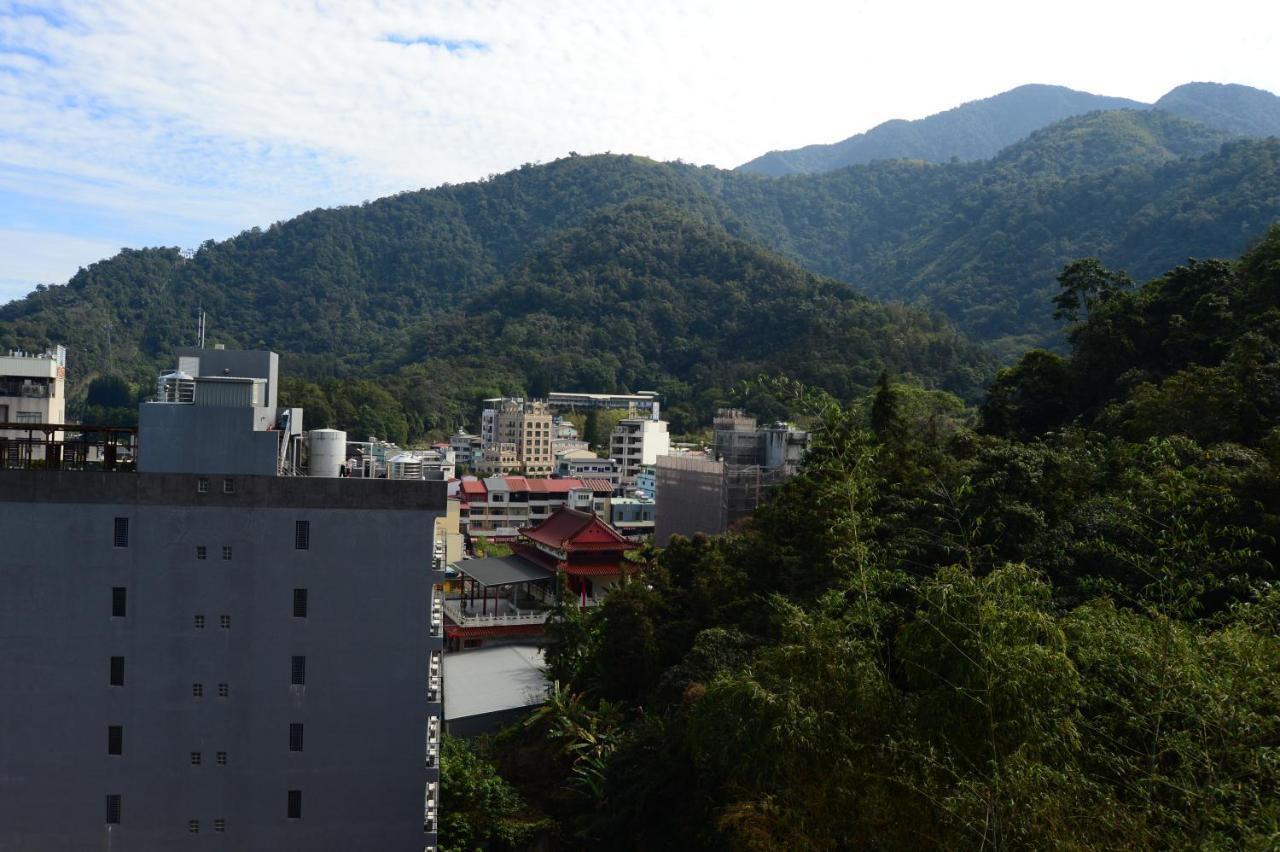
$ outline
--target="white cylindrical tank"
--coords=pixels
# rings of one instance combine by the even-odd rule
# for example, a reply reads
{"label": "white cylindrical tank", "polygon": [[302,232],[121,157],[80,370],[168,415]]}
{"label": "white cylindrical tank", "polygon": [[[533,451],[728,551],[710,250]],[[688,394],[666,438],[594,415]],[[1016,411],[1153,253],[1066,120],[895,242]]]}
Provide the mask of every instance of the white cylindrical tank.
{"label": "white cylindrical tank", "polygon": [[309,460],[309,476],[335,478],[340,476],[340,471],[346,459],[346,450],[347,436],[345,431],[331,429],[315,429],[308,432]]}

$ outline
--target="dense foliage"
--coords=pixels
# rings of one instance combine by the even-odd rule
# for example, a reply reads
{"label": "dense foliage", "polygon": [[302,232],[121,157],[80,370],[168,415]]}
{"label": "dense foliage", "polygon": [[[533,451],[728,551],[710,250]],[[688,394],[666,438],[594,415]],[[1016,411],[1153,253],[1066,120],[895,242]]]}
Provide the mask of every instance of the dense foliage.
{"label": "dense foliage", "polygon": [[[538,715],[488,746],[501,773],[557,822],[561,848],[632,849],[1273,848],[1280,837],[1280,586],[1280,303],[1280,226],[1238,263],[1196,263],[1137,288],[1094,261],[1065,269],[1060,310],[1073,317],[1067,358],[1033,352],[996,382],[976,432],[956,420],[945,398],[885,380],[859,405],[814,411],[817,441],[800,475],[780,488],[744,529],[716,539],[679,539],[649,554],[646,574],[585,615],[571,606],[553,616],[548,663],[558,689]],[[1053,400],[1052,413],[1034,420],[1039,400]]]}
{"label": "dense foliage", "polygon": [[1280,98],[1270,92],[1238,84],[1199,83],[1185,84],[1172,90],[1157,101],[1154,106],[1194,121],[1236,134],[1256,136],[1280,136]]}

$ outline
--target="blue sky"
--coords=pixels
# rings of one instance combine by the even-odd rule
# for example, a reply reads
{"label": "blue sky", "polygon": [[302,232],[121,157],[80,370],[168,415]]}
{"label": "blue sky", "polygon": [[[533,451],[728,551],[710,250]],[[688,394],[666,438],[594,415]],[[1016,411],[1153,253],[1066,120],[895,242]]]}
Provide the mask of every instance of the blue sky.
{"label": "blue sky", "polygon": [[1223,0],[1214,4],[1080,1],[1070,6],[1028,3],[823,2],[544,0],[535,3],[354,0],[221,0],[217,3],[170,0],[0,0],[0,302],[22,296],[37,283],[64,283],[76,270],[129,245],[195,246],[321,206],[355,203],[403,190],[469,180],[573,152],[625,152],[731,167],[766,151],[841,139],[888,119],[919,117],[1028,82],[1042,82],[1150,101],[1179,83],[1195,80],[1238,82],[1280,92],[1280,4]]}

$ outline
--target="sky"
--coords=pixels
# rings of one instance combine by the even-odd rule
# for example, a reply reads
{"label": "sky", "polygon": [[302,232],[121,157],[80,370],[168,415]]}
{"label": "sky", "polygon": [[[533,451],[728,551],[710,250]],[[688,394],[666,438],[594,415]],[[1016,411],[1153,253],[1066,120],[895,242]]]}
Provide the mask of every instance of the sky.
{"label": "sky", "polygon": [[353,204],[401,191],[462,182],[575,153],[632,153],[730,168],[770,150],[841,140],[891,118],[918,118],[1026,83],[1048,83],[1149,102],[1185,81],[1237,82],[1280,93],[1280,4],[1251,0],[1131,2],[824,2],[544,0],[517,2],[420,2],[388,0],[0,0],[0,303],[22,296],[39,283],[65,283],[78,269],[128,246],[168,245],[190,248],[323,206]]}

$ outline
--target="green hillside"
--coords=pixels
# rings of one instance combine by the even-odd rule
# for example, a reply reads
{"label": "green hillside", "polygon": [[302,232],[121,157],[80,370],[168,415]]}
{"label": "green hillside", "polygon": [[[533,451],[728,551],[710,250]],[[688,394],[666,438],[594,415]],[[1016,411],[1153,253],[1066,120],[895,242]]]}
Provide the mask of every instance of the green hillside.
{"label": "green hillside", "polygon": [[[395,433],[432,431],[464,422],[478,391],[519,390],[548,381],[578,389],[610,389],[673,382],[672,401],[704,413],[745,372],[778,360],[843,397],[869,384],[880,358],[930,383],[968,393],[987,360],[968,349],[968,367],[884,348],[880,340],[913,340],[919,328],[941,341],[956,335],[917,311],[858,307],[849,300],[833,315],[829,300],[858,292],[942,313],[962,332],[1009,361],[1026,347],[1057,340],[1051,304],[1056,272],[1076,257],[1093,256],[1142,280],[1187,258],[1235,255],[1280,217],[1280,140],[1221,142],[1220,134],[1157,112],[1118,111],[1079,116],[1045,129],[987,162],[944,164],[897,161],[777,179],[627,156],[570,157],[470,184],[409,192],[352,207],[318,210],[220,242],[207,242],[189,259],[174,249],[129,250],[81,271],[70,281],[0,307],[0,347],[68,343],[77,394],[92,376],[119,372],[143,387],[176,345],[192,342],[198,307],[209,312],[211,339],[232,346],[273,348],[285,354],[286,373],[308,380],[391,377],[414,368],[429,376],[432,358],[454,358],[452,378],[407,400]],[[704,303],[673,301],[661,289],[641,286],[630,300],[593,291],[594,322],[572,315],[579,295],[562,289],[572,282],[589,289],[613,274],[637,276],[622,258],[651,266],[646,281],[666,276],[690,293],[706,278],[729,283],[749,301],[766,297],[787,303],[788,333],[817,347],[806,359],[774,338],[762,357],[735,324],[688,325],[671,310],[706,311]],[[688,244],[676,264],[637,222],[650,215],[661,230],[675,213],[716,237]],[[773,278],[727,265],[704,275],[695,264],[724,256],[723,241],[770,258]],[[529,340],[529,355],[500,364],[488,360],[509,323]],[[787,299],[774,295],[779,281],[801,270],[832,278]],[[911,333],[876,332],[842,337],[824,326],[834,315],[854,331],[887,322],[912,326]],[[517,303],[525,313],[550,316],[544,339],[503,311]],[[564,329],[583,323],[608,332],[589,351]],[[595,232],[617,257],[581,252]],[[601,212],[647,198],[623,220]],[[724,376],[705,375],[715,357],[729,360]],[[539,270],[561,256],[554,281]],[[635,348],[634,335],[652,335],[648,350]],[[536,291],[545,304],[521,296]]]}

